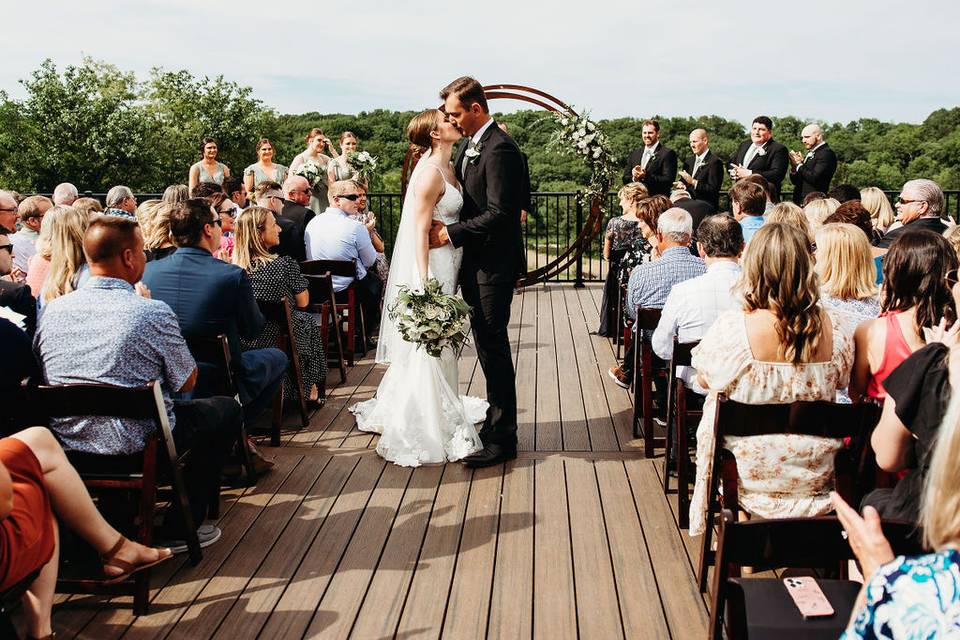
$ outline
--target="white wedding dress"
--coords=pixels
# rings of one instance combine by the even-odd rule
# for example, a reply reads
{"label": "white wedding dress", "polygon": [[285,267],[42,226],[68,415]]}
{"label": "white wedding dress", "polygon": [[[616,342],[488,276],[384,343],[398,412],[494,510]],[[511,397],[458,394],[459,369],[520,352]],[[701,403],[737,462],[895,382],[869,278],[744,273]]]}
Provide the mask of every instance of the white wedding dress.
{"label": "white wedding dress", "polygon": [[[480,398],[459,395],[458,359],[450,350],[444,350],[440,358],[431,357],[422,349],[402,339],[388,313],[400,285],[406,285],[412,289],[422,289],[422,282],[416,262],[414,238],[415,197],[419,178],[426,172],[440,169],[427,163],[429,151],[418,163],[411,177],[393,252],[387,285],[376,360],[389,365],[374,398],[354,404],[349,410],[355,415],[359,430],[381,434],[376,452],[383,458],[398,465],[415,467],[420,465],[458,460],[483,448],[475,426],[485,420],[488,403]],[[429,251],[429,277],[437,278],[446,294],[455,294],[463,251],[448,244]],[[434,209],[433,218],[447,224],[457,222],[464,201],[460,191],[444,178],[445,190]]]}

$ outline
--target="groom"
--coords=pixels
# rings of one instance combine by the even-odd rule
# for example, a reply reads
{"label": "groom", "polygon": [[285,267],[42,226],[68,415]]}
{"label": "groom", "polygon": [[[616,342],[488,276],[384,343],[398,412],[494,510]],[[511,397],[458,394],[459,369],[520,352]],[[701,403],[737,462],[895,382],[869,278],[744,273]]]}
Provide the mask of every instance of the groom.
{"label": "groom", "polygon": [[462,144],[455,162],[456,175],[464,190],[464,203],[459,223],[446,226],[435,220],[430,233],[431,248],[449,243],[464,249],[460,277],[461,291],[466,302],[473,308],[472,325],[477,354],[487,382],[488,413],[479,434],[485,448],[462,460],[467,467],[491,466],[516,458],[517,404],[513,363],[507,331],[514,286],[521,270],[519,257],[523,255],[520,216],[524,198],[524,167],[521,153],[515,142],[498,128],[490,116],[482,85],[472,77],[461,77],[451,83],[440,92],[446,117],[470,140]]}

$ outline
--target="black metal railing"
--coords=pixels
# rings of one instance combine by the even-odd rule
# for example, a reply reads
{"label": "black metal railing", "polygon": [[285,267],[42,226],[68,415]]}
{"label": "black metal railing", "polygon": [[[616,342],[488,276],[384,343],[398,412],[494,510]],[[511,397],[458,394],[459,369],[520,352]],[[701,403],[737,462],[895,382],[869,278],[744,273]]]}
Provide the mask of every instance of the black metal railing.
{"label": "black metal railing", "polygon": [[[531,195],[531,209],[522,229],[527,254],[528,270],[532,271],[548,264],[575,241],[589,217],[588,212],[579,204],[576,192],[536,192]],[[603,231],[610,217],[622,214],[616,192],[610,192],[607,197],[604,218],[601,222],[601,233],[596,233],[577,262],[550,279],[557,282],[602,282],[606,275],[606,264],[602,257]],[[399,192],[385,193],[369,193],[368,198],[368,209],[376,214],[378,231],[383,239],[387,256],[391,254],[402,210],[402,198]],[[960,190],[945,191],[946,203],[945,213],[955,220],[960,220]],[[721,211],[729,211],[728,195],[723,193],[720,200]],[[138,201],[160,197],[160,194],[137,194]],[[884,191],[892,203],[899,194],[899,190]],[[784,201],[789,201],[792,193],[786,192],[780,195]],[[83,195],[99,198],[102,202],[105,194],[88,194]]]}

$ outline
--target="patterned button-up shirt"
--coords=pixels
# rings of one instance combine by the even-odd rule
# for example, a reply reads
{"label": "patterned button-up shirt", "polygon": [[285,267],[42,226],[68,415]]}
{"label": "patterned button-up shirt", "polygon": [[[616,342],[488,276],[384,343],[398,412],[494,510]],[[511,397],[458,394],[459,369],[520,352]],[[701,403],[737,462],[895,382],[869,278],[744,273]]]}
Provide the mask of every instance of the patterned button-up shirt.
{"label": "patterned button-up shirt", "polygon": [[107,208],[103,211],[103,215],[111,215],[125,218],[130,219],[136,221],[137,219],[135,215],[125,210],[111,207]]}
{"label": "patterned button-up shirt", "polygon": [[677,246],[666,249],[659,259],[639,265],[633,269],[628,284],[627,301],[627,312],[635,321],[637,308],[663,308],[670,291],[675,284],[706,273],[706,266],[702,259],[691,254],[687,246]]}
{"label": "patterned button-up shirt", "polygon": [[[48,384],[99,383],[130,387],[146,385],[155,380],[160,380],[171,428],[175,423],[169,392],[179,390],[189,378],[196,365],[181,334],[177,317],[166,303],[137,296],[130,284],[119,279],[92,276],[80,289],[51,301],[44,309],[34,342],[34,349],[41,363]],[[133,453],[142,450],[149,435],[156,431],[153,422],[96,416],[85,416],[53,420],[51,427],[67,449],[109,455]]]}

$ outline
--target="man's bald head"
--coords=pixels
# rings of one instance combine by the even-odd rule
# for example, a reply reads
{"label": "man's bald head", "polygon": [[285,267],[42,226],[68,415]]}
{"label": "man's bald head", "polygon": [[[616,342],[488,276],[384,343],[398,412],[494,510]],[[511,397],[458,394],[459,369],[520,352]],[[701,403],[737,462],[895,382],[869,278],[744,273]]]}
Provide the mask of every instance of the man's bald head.
{"label": "man's bald head", "polygon": [[302,176],[296,175],[288,175],[282,186],[283,194],[286,199],[297,203],[301,205],[305,205],[309,202],[311,194],[310,186],[308,180]]}
{"label": "man's bald head", "polygon": [[823,141],[823,133],[821,127],[815,123],[811,123],[804,127],[801,133],[801,138],[804,145],[808,150],[812,150]]}
{"label": "man's bald head", "polygon": [[709,141],[707,131],[702,128],[697,128],[690,133],[689,138],[689,144],[694,154],[698,156],[702,154],[708,147]]}
{"label": "man's bald head", "polygon": [[53,202],[57,205],[72,205],[79,196],[77,187],[70,183],[62,183],[57,185],[53,192]]}
{"label": "man's bald head", "polygon": [[84,235],[83,245],[84,253],[92,275],[122,279],[133,285],[142,278],[145,263],[145,255],[143,249],[143,238],[136,221],[121,216],[99,216],[90,223]]}

